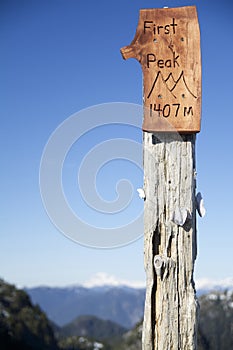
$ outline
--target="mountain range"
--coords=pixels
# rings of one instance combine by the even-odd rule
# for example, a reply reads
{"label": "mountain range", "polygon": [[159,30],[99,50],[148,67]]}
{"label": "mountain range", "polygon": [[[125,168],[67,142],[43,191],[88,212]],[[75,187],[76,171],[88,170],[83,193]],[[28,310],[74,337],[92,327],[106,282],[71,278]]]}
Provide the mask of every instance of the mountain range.
{"label": "mountain range", "polygon": [[72,321],[79,316],[88,315],[92,315],[105,320],[109,320],[115,322],[128,329],[133,327],[137,322],[141,320],[143,316],[145,293],[145,288],[132,288],[124,286],[115,287],[107,286],[88,288],[80,286],[76,286],[74,287],[38,287],[25,289],[34,304],[38,304],[41,308],[47,314],[48,318],[58,325],[62,326]]}
{"label": "mountain range", "polygon": [[[142,321],[138,322],[134,329],[127,330],[123,327],[111,321],[103,320],[91,315],[78,317],[63,327],[59,327],[48,319],[45,313],[43,313],[38,305],[33,305],[27,293],[0,279],[0,346],[1,350],[82,350],[140,350],[142,347]],[[199,350],[228,350],[233,348],[233,335],[232,331],[233,309],[233,292],[223,287],[224,291],[213,291],[199,297],[198,299],[200,307],[197,338]],[[99,294],[100,289],[105,292],[109,291],[109,287],[104,287],[97,290]]]}
{"label": "mountain range", "polygon": [[[127,329],[131,329],[142,319],[144,311],[145,288],[137,288],[121,285],[116,286],[110,285],[104,285],[100,286],[86,287],[82,286],[60,287],[46,287],[44,286],[25,289],[34,304],[38,304],[43,311],[47,314],[48,318],[59,326],[63,326],[71,322],[79,316],[90,315],[97,317],[104,320],[109,320],[118,324]],[[197,295],[200,296],[213,290],[221,291],[228,290],[233,291],[233,281],[231,278],[221,281],[200,280],[197,284]]]}
{"label": "mountain range", "polygon": [[174,78],[173,73],[169,73],[167,77],[165,79],[161,71],[159,71],[156,76],[153,83],[150,91],[147,96],[149,99],[154,90],[156,83],[160,82],[160,86],[162,82],[166,88],[171,94],[174,98],[178,98],[177,97],[175,90],[182,91],[186,93],[188,92],[192,97],[197,98],[189,88],[186,81],[184,73],[184,71],[182,71],[177,79]]}

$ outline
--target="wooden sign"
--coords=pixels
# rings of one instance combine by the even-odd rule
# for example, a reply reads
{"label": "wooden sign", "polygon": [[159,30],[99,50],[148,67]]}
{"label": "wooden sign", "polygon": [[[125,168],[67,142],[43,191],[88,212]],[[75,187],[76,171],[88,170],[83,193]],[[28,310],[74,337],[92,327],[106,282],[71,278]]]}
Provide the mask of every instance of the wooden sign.
{"label": "wooden sign", "polygon": [[141,9],[135,37],[130,45],[122,48],[121,52],[124,59],[135,58],[140,62],[143,71],[144,85],[144,114],[143,131],[158,132],[177,131],[181,133],[195,133],[200,131],[201,109],[201,68],[200,45],[200,33],[196,9],[195,5],[186,7],[155,9]]}

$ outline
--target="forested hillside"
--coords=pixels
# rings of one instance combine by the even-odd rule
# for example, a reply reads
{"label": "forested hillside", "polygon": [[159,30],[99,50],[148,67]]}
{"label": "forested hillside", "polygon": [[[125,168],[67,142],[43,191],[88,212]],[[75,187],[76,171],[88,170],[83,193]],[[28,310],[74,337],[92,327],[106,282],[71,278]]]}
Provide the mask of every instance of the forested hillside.
{"label": "forested hillside", "polygon": [[228,292],[226,291],[222,293],[215,292],[204,295],[199,298],[200,307],[199,328],[199,346],[198,350],[228,350],[233,349],[233,292]]}
{"label": "forested hillside", "polygon": [[40,309],[38,306],[33,306],[28,295],[22,290],[18,290],[12,285],[6,283],[2,280],[0,280],[0,350],[23,350],[21,349],[29,350],[33,349],[37,350],[41,349],[48,350],[57,350],[57,345],[52,328],[45,314]]}
{"label": "forested hillside", "polygon": [[[89,315],[80,316],[65,326],[60,327],[50,321],[40,307],[33,305],[29,297],[26,292],[17,289],[12,285],[0,280],[0,350],[7,350],[74,350],[141,350],[142,324],[141,320],[132,330],[127,330],[112,321],[99,319],[95,316]],[[229,291],[223,292],[213,292],[199,297],[200,310],[199,315],[198,350],[228,350],[233,349],[233,293]]]}

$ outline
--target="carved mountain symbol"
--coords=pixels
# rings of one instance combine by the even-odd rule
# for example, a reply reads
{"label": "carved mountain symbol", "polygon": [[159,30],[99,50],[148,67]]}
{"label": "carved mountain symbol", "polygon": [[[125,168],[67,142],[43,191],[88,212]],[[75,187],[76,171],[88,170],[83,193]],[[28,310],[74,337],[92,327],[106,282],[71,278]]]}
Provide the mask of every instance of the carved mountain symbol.
{"label": "carved mountain symbol", "polygon": [[177,89],[178,83],[182,83],[183,84],[185,89],[195,98],[198,98],[194,94],[190,89],[187,84],[185,79],[184,72],[182,71],[177,79],[175,79],[172,72],[165,78],[164,79],[163,75],[161,71],[159,71],[156,76],[153,83],[150,91],[147,97],[149,99],[154,89],[157,82],[161,79],[167,90],[171,93],[174,98],[177,98],[177,95],[175,93],[176,87]]}

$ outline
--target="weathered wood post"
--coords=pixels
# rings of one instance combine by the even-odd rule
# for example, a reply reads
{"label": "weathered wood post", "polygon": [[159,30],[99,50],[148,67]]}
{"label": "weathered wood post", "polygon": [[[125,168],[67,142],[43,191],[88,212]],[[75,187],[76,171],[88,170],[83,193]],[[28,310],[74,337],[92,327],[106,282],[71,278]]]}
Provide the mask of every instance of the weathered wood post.
{"label": "weathered wood post", "polygon": [[120,49],[124,59],[132,57],[137,59],[142,66],[144,81],[143,99],[144,103],[144,119],[143,123],[144,137],[144,188],[145,194],[144,217],[144,252],[146,276],[146,295],[143,330],[143,350],[150,350],[192,350],[196,349],[197,321],[197,306],[193,276],[194,266],[197,252],[196,235],[196,224],[195,141],[196,133],[200,131],[201,83],[200,36],[196,8],[193,6],[189,7],[140,10],[140,15],[135,37],[130,45]]}

